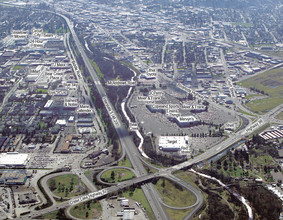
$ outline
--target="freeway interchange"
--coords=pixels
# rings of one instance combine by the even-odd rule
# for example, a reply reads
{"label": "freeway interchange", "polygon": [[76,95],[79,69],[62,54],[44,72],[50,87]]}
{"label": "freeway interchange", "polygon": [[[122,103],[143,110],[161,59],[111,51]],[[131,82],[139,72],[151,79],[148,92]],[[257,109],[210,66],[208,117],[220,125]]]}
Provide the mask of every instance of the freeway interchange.
{"label": "freeway interchange", "polygon": [[[31,214],[22,215],[19,219],[34,218],[61,208],[66,208],[82,202],[105,197],[107,194],[111,194],[134,184],[144,183],[142,189],[155,215],[156,219],[169,219],[164,209],[159,195],[154,187],[150,182],[151,179],[163,177],[177,183],[193,193],[196,198],[195,204],[191,207],[192,211],[184,219],[190,219],[202,206],[204,202],[204,198],[199,190],[172,174],[175,171],[189,167],[200,162],[205,161],[222,152],[229,147],[243,139],[247,136],[251,134],[256,130],[268,123],[274,121],[273,117],[277,111],[281,109],[283,105],[277,107],[261,117],[253,123],[248,125],[245,129],[234,133],[226,140],[214,146],[205,152],[199,155],[194,158],[180,164],[167,168],[157,169],[157,172],[153,174],[148,174],[143,166],[145,162],[141,157],[140,153],[130,137],[128,130],[124,125],[113,106],[109,100],[96,72],[90,62],[73,28],[72,22],[64,15],[56,13],[60,16],[65,19],[79,52],[83,59],[85,65],[89,72],[92,79],[95,84],[99,94],[102,99],[115,128],[123,149],[123,156],[126,154],[130,161],[136,174],[137,178],[132,179],[115,185],[110,186],[99,191],[95,191],[95,188],[92,187],[92,192],[86,195],[73,197],[71,200],[56,204],[56,203],[46,184],[44,187],[53,204],[49,207],[38,211],[32,209]],[[84,93],[84,95],[92,105],[93,104],[89,94]],[[80,79],[81,88],[87,88],[84,81]],[[52,176],[50,174],[46,180]]]}

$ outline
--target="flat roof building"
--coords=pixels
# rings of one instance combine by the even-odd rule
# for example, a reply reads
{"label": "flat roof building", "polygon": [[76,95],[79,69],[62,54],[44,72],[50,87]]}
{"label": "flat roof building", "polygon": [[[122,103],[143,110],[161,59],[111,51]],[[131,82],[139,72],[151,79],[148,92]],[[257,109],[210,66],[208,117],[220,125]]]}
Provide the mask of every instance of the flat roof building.
{"label": "flat roof building", "polygon": [[199,119],[194,116],[190,115],[191,116],[182,116],[176,117],[174,121],[176,122],[179,127],[189,127],[199,124]]}
{"label": "flat roof building", "polygon": [[0,154],[0,167],[21,167],[26,165],[29,159],[28,154],[15,152],[7,152],[9,153],[4,153]]}
{"label": "flat roof building", "polygon": [[160,150],[168,152],[177,152],[184,149],[188,149],[189,147],[189,137],[187,136],[160,136],[159,138],[158,147]]}

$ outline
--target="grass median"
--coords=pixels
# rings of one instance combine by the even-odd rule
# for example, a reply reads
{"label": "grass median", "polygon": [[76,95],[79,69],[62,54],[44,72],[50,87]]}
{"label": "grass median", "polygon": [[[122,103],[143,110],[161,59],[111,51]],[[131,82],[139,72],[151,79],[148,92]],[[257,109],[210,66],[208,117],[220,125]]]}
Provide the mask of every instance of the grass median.
{"label": "grass median", "polygon": [[67,175],[62,175],[55,177],[52,178],[47,181],[48,186],[50,189],[56,196],[61,197],[69,198],[75,196],[82,195],[86,193],[87,193],[87,189],[85,185],[80,181],[78,176],[71,174],[65,174]]}

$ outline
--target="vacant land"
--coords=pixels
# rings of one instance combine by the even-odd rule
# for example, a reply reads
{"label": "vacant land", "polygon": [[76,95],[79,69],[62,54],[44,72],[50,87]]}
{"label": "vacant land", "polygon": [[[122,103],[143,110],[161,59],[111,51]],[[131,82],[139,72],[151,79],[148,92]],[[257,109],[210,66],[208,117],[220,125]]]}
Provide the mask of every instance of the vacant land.
{"label": "vacant land", "polygon": [[94,200],[92,200],[90,201],[76,205],[72,208],[71,207],[70,214],[73,216],[77,218],[84,219],[97,219],[101,216],[102,212],[102,208],[99,202]]}
{"label": "vacant land", "polygon": [[179,185],[172,182],[166,179],[159,179],[155,186],[162,197],[163,201],[168,205],[175,207],[184,207],[189,206],[194,204],[196,200],[195,196],[189,191],[185,189]]}
{"label": "vacant land", "polygon": [[270,70],[239,83],[239,85],[249,88],[253,88],[258,90],[259,91],[263,91],[268,97],[261,99],[250,101],[247,105],[251,110],[257,113],[264,113],[283,103],[283,68],[279,68],[271,70]]}
{"label": "vacant land", "polygon": [[101,175],[101,179],[106,182],[113,183],[119,182],[131,179],[135,177],[135,174],[129,170],[127,169],[117,168],[115,169],[116,168],[109,170],[105,172]]}
{"label": "vacant land", "polygon": [[81,195],[87,192],[87,190],[84,184],[79,180],[78,176],[71,174],[65,174],[67,175],[63,175],[52,178],[47,181],[49,182],[47,182],[50,189],[56,196],[61,197],[65,197],[67,198],[79,195]]}

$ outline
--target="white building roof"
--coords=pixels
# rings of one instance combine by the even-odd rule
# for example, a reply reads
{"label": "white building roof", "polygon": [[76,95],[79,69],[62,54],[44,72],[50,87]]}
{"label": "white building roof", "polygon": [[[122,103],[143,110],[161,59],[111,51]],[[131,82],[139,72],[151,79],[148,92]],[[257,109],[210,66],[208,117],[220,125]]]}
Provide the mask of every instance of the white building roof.
{"label": "white building roof", "polygon": [[17,166],[26,165],[27,162],[29,158],[28,159],[28,154],[14,152],[12,153],[4,153],[0,154],[0,166]]}
{"label": "white building roof", "polygon": [[66,124],[66,120],[64,119],[62,120],[60,119],[56,121],[56,125],[57,124],[61,126],[65,126]]}
{"label": "white building roof", "polygon": [[195,117],[193,116],[192,116],[180,116],[176,118],[179,122],[195,122],[199,120]]}
{"label": "white building roof", "polygon": [[173,149],[178,149],[187,148],[189,143],[189,137],[187,136],[160,136],[159,139],[159,147],[162,147],[164,149],[168,148]]}

